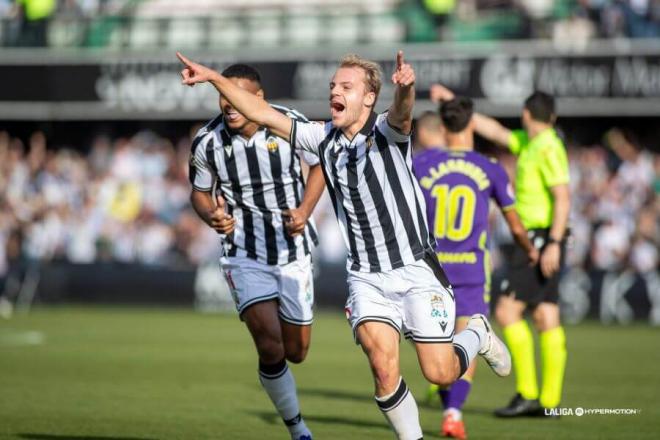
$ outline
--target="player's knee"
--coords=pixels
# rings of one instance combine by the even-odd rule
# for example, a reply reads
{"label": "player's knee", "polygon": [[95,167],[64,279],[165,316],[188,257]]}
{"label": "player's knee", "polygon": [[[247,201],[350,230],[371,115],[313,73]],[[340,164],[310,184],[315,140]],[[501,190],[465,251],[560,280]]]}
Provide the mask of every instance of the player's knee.
{"label": "player's knee", "polygon": [[307,355],[309,347],[309,344],[299,343],[288,343],[285,348],[286,350],[286,356],[287,360],[295,364],[302,363],[305,359]]}
{"label": "player's knee", "polygon": [[273,336],[265,336],[260,338],[256,342],[256,346],[260,360],[266,363],[272,363],[277,362],[285,356],[285,352],[281,338]]}
{"label": "player's knee", "polygon": [[558,305],[543,303],[537,306],[532,315],[532,318],[536,329],[541,332],[547,331],[559,326],[560,324]]}
{"label": "player's knee", "polygon": [[496,320],[499,325],[504,327],[514,323],[520,319],[520,317],[515,309],[512,305],[507,303],[508,300],[500,300],[495,309],[495,316]]}
{"label": "player's knee", "polygon": [[452,384],[456,379],[457,373],[450,368],[442,368],[439,366],[435,366],[433,367],[428,367],[423,369],[423,374],[427,381],[442,387],[446,387]]}

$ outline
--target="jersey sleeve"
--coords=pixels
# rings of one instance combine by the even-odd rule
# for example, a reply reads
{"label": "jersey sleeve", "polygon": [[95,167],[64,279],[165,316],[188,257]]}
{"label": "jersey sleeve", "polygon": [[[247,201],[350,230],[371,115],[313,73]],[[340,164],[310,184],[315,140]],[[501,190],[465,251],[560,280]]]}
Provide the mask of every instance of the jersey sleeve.
{"label": "jersey sleeve", "polygon": [[540,153],[540,157],[539,170],[546,186],[550,187],[562,184],[565,184],[569,182],[569,172],[568,161],[566,151],[562,144],[551,144],[543,148]]}
{"label": "jersey sleeve", "polygon": [[290,138],[290,143],[293,149],[297,149],[310,154],[318,156],[318,152],[319,146],[323,141],[325,137],[325,130],[322,124],[311,122],[306,122],[294,119],[292,119],[292,124]]}
{"label": "jersey sleeve", "polygon": [[301,157],[308,166],[314,166],[319,164],[320,162],[319,156],[315,154],[304,150],[303,149],[300,153]]}
{"label": "jersey sleeve", "polygon": [[492,197],[501,210],[513,209],[515,203],[515,199],[513,189],[506,172],[499,163],[492,163]]}
{"label": "jersey sleeve", "polygon": [[412,135],[402,133],[397,129],[389,124],[387,117],[388,113],[386,112],[378,115],[376,123],[376,126],[379,130],[387,139],[397,143],[408,142]]}
{"label": "jersey sleeve", "polygon": [[206,146],[210,140],[210,137],[200,136],[193,141],[193,145],[191,149],[191,154],[189,162],[189,180],[193,188],[198,191],[206,192],[211,191],[216,177],[213,173],[206,157]]}
{"label": "jersey sleeve", "polygon": [[523,146],[527,144],[529,140],[527,134],[525,130],[512,130],[509,140],[508,147],[512,154],[519,155],[521,150],[522,150]]}

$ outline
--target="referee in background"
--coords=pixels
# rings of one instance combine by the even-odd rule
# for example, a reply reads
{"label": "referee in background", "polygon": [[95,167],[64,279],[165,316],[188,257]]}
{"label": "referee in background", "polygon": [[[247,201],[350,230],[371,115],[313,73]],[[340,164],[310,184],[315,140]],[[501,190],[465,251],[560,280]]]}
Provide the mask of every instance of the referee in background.
{"label": "referee in background", "polygon": [[[522,115],[523,130],[509,130],[494,119],[475,113],[475,132],[501,147],[508,148],[517,158],[515,185],[516,199],[515,207],[534,245],[541,251],[540,264],[536,267],[530,267],[525,253],[516,247],[510,262],[509,278],[504,282],[504,293],[496,304],[495,316],[501,326],[511,354],[516,377],[517,392],[508,406],[495,410],[498,417],[510,417],[549,414],[544,409],[555,408],[560,404],[566,359],[565,333],[560,321],[558,301],[559,272],[564,260],[570,202],[568,161],[565,147],[554,128],[556,118],[554,97],[537,90],[526,99]],[[531,312],[534,324],[539,334],[541,357],[542,385],[540,391],[537,382],[533,336],[523,314],[528,308]],[[440,85],[433,85],[431,92],[432,100],[441,101],[452,99],[453,93]]]}

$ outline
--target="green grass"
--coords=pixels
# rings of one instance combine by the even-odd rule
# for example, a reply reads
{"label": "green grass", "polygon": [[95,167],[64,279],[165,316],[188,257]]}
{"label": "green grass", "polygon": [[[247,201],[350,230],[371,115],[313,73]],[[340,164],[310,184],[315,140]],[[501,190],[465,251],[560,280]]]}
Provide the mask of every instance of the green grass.
{"label": "green grass", "polygon": [[[0,438],[57,440],[86,438],[114,440],[143,439],[288,439],[286,432],[258,384],[256,372],[256,358],[250,337],[234,315],[201,315],[181,310],[50,308],[0,321]],[[564,417],[559,420],[498,420],[491,416],[492,409],[507,402],[513,392],[513,378],[498,379],[481,362],[474,389],[464,410],[470,439],[621,439],[660,439],[660,331],[645,326],[611,327],[587,324],[567,328],[569,354],[563,407],[642,409],[640,415]],[[319,313],[315,323],[312,347],[306,363],[294,367],[304,416],[318,439],[358,439],[393,438],[373,401],[371,378],[364,356],[352,341],[349,328],[340,312]],[[425,395],[426,384],[420,374],[412,348],[405,342],[402,348],[402,369],[407,382],[420,402]],[[425,438],[438,438],[440,409],[419,404]]]}

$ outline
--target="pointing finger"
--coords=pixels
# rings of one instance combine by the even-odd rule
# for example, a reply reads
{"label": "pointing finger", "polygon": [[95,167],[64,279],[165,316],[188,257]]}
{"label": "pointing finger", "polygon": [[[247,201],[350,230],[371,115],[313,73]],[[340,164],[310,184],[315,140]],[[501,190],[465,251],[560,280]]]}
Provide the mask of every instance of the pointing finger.
{"label": "pointing finger", "polygon": [[397,70],[400,70],[404,63],[403,51],[401,50],[400,49],[397,53]]}
{"label": "pointing finger", "polygon": [[177,50],[176,55],[181,62],[185,65],[189,67],[190,67],[193,63],[179,52]]}

